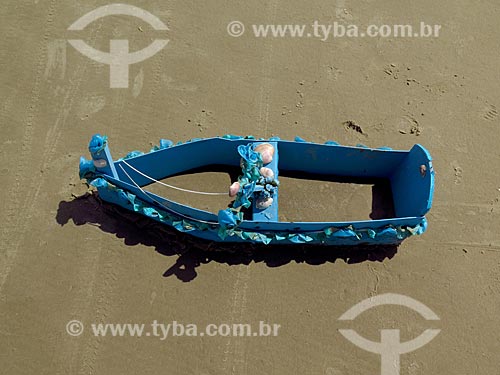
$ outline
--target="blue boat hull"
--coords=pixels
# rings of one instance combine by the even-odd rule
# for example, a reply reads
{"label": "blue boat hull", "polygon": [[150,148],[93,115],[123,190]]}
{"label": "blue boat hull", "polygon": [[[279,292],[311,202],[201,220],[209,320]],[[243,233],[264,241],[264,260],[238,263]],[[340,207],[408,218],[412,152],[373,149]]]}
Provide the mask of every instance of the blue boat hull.
{"label": "blue boat hull", "polygon": [[[350,245],[394,245],[411,236],[422,234],[428,225],[424,215],[431,209],[434,183],[434,173],[430,155],[422,146],[416,145],[408,151],[341,146],[333,142],[322,144],[305,142],[301,140],[287,141],[277,139],[260,140],[231,136],[195,140],[175,145],[163,139],[159,147],[146,154],[132,153],[120,160],[113,161],[105,137],[95,135],[89,147],[92,157],[92,161],[82,160],[80,166],[80,174],[96,187],[102,200],[148,217],[181,231],[205,240],[220,242],[279,244]],[[276,154],[270,167],[277,175],[283,171],[300,173],[306,171],[322,176],[341,176],[351,178],[382,178],[390,180],[395,210],[394,218],[345,222],[282,222],[278,220],[278,193],[269,209],[258,210],[252,202],[252,220],[243,220],[234,225],[224,224],[219,215],[174,202],[144,190],[152,178],[158,180],[204,166],[216,165],[238,166],[240,162],[238,147],[252,147],[263,142],[270,142],[275,146]]]}

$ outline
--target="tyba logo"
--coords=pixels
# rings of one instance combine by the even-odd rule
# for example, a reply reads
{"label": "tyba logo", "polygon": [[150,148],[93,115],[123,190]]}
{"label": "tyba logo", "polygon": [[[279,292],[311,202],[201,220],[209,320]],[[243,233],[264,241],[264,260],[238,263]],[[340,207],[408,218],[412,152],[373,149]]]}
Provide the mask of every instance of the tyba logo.
{"label": "tyba logo", "polygon": [[[110,66],[110,88],[128,88],[129,84],[129,65],[135,64],[143,61],[153,56],[165,47],[168,43],[168,39],[156,39],[147,47],[137,52],[129,53],[129,40],[110,40],[110,49],[109,53],[97,50],[90,46],[82,40],[76,40],[72,39],[67,41],[77,50],[84,55],[93,60]],[[82,30],[91,23],[100,18],[113,15],[124,15],[133,16],[141,19],[149,24],[156,30],[161,30],[165,31],[169,29],[161,20],[152,14],[140,8],[131,5],[121,4],[110,4],[98,8],[84,15],[70,26],[67,30],[78,31]]]}
{"label": "tyba logo", "polygon": [[[440,329],[427,329],[418,337],[409,341],[400,343],[400,331],[396,329],[381,329],[381,342],[373,342],[361,336],[352,329],[340,329],[339,332],[347,339],[355,345],[367,351],[381,355],[381,375],[400,375],[400,355],[414,351],[427,344],[440,333]],[[395,305],[407,307],[415,311],[427,320],[439,320],[439,317],[430,309],[419,301],[403,295],[388,293],[368,298],[358,303],[342,315],[338,320],[353,320],[359,315],[365,311],[378,306],[385,305]]]}

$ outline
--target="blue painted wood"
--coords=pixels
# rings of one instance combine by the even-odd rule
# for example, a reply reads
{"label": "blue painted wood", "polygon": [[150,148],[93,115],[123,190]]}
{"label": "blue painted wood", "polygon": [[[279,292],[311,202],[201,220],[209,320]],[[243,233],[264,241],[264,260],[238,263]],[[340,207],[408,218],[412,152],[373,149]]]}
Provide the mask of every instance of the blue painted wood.
{"label": "blue painted wood", "polygon": [[[413,217],[372,220],[325,222],[281,222],[279,221],[271,222],[267,220],[262,221],[248,220],[243,221],[240,225],[241,229],[253,230],[260,230],[283,231],[295,232],[300,231],[319,231],[326,227],[343,228],[350,225],[355,229],[365,229],[369,228],[373,229],[382,228],[391,225],[405,225],[412,226],[417,224],[421,220],[421,216]],[[197,219],[210,222],[217,223],[217,215],[209,212],[174,202],[170,200],[149,192],[145,194],[139,189],[134,186],[119,180],[111,178],[107,178],[112,184],[136,195],[143,200],[153,205],[159,202],[173,211],[178,212],[187,217],[193,219]],[[158,206],[159,210],[164,207]]]}
{"label": "blue painted wood", "polygon": [[[252,205],[253,215],[252,217],[253,221],[256,221],[264,222],[269,221],[278,221],[278,209],[279,187],[278,190],[273,197],[273,202],[271,206],[267,208],[262,210],[256,207],[256,201],[255,198]],[[273,160],[269,163],[263,166],[269,168],[273,171],[275,179],[278,179],[279,172],[278,167],[279,153],[278,142],[272,141],[264,142],[271,144],[275,150]]]}
{"label": "blue painted wood", "polygon": [[402,163],[395,170],[390,177],[395,208],[397,217],[420,216],[424,216],[430,209],[432,205],[432,199],[434,191],[434,169],[432,165],[432,158],[425,148],[417,144],[410,151],[406,156]]}
{"label": "blue painted wood", "polygon": [[376,149],[344,146],[328,144],[328,145],[312,143],[301,143],[289,141],[279,141],[279,147],[281,156],[279,166],[280,171],[289,171],[306,172],[328,175],[332,175],[350,177],[386,177],[390,176],[406,155],[407,151],[384,150]]}
{"label": "blue painted wood", "polygon": [[[395,219],[368,221],[325,223],[319,222],[307,222],[303,223],[299,222],[292,223],[282,222],[261,222],[245,221],[240,225],[240,229],[252,232],[263,232],[270,233],[277,232],[282,233],[286,232],[291,233],[304,233],[318,231],[323,231],[326,227],[344,229],[348,224],[354,230],[365,230],[371,228],[375,230],[389,226],[387,225],[397,226],[406,225],[410,227],[421,224],[421,218],[407,218],[403,219],[395,218]],[[315,240],[309,244],[348,245],[357,245],[364,244],[368,245],[383,244],[396,244],[401,241],[393,237],[390,231],[387,236],[382,235],[376,238],[370,238],[366,236],[360,239],[349,236],[339,236],[330,238],[327,242],[322,242]],[[118,197],[112,190],[104,189],[99,189],[100,197],[106,201],[120,206],[129,210],[134,211],[131,203]],[[221,240],[216,231],[206,231],[195,230],[188,233],[197,237],[207,240],[220,242]],[[249,241],[236,237],[230,237],[229,242],[247,242]],[[274,240],[270,244],[283,244],[282,242]],[[170,206],[175,212],[177,207],[174,205]],[[134,192],[134,187],[130,186],[130,191]],[[193,208],[193,213],[198,214],[197,210]],[[141,194],[139,189],[138,196],[144,198]],[[149,199],[146,194],[145,201]],[[158,198],[163,201],[161,197]],[[164,209],[159,207],[160,210]]]}
{"label": "blue painted wood", "polygon": [[417,144],[406,154],[404,159],[398,167],[393,172],[390,178],[397,217],[420,216],[424,216],[431,209],[434,187],[434,173],[431,156],[425,148]]}
{"label": "blue painted wood", "polygon": [[[278,168],[280,171],[301,172],[351,177],[390,177],[409,151],[386,150],[361,148],[328,144],[305,143],[277,140],[280,156]],[[126,161],[139,170],[156,179],[161,179],[196,168],[216,164],[232,166],[239,166],[240,158],[236,150],[239,145],[262,141],[245,139],[239,140],[234,140],[219,138],[210,138],[179,145],[128,159]],[[137,174],[130,175],[140,186],[148,185],[151,181]],[[119,178],[125,181],[129,179],[117,168]],[[117,167],[122,162],[118,161],[114,163]]]}
{"label": "blue painted wood", "polygon": [[[278,140],[273,139],[272,143],[276,150],[275,157],[270,166],[277,177],[283,171],[331,176],[389,178],[391,185],[396,216],[388,219],[341,222],[278,222],[278,198],[268,210],[260,212],[254,208],[253,220],[245,220],[237,228],[250,232],[283,233],[300,233],[322,231],[328,228],[361,230],[374,229],[383,233],[376,238],[368,238],[354,239],[347,236],[343,238],[340,230],[337,237],[329,239],[329,244],[392,243],[399,242],[390,232],[385,240],[382,228],[401,226],[411,226],[421,225],[425,215],[431,207],[434,187],[434,175],[431,156],[421,145],[415,145],[410,151],[342,146],[332,143],[324,144]],[[215,165],[239,166],[240,159],[236,147],[263,140],[241,139],[228,139],[216,137],[194,141],[174,146],[127,159],[128,163],[144,173],[158,180],[204,166]],[[165,208],[186,218],[210,223],[217,225],[217,215],[169,200],[151,193],[146,194],[138,188],[134,184],[121,169],[123,167],[138,185],[142,187],[147,186],[151,181],[132,170],[122,161],[113,162],[107,144],[102,150],[91,155],[94,160],[104,159],[108,161],[109,168],[99,168],[98,172],[113,185],[160,209]],[[98,189],[103,199],[126,208],[133,210],[130,203],[118,198],[105,189]],[[213,231],[195,231],[189,232],[201,238],[217,241],[222,241]],[[230,237],[228,241],[243,242],[242,238]]]}
{"label": "blue painted wood", "polygon": [[92,157],[94,165],[97,171],[111,176],[117,178],[117,173],[107,142],[106,138],[96,133],[92,138],[89,145],[89,151]]}

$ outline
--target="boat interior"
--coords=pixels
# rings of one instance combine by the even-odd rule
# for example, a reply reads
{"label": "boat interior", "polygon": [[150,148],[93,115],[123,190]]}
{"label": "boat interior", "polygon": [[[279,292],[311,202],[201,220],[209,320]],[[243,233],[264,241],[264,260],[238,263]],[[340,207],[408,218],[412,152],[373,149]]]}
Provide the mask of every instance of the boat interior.
{"label": "boat interior", "polygon": [[[116,176],[115,182],[145,198],[159,203],[189,216],[200,217],[204,220],[215,220],[218,210],[227,208],[231,203],[231,198],[225,194],[230,184],[236,181],[240,172],[240,157],[236,147],[253,142],[269,142],[275,147],[275,154],[272,162],[268,165],[274,171],[280,182],[278,196],[272,206],[264,210],[258,210],[255,206],[245,212],[245,219],[260,222],[264,221],[281,222],[319,222],[356,221],[422,217],[431,207],[434,179],[430,155],[422,146],[416,145],[409,151],[342,146],[289,141],[262,141],[243,139],[210,138],[194,141],[115,162]],[[174,189],[160,185],[156,181],[198,192],[217,192],[213,195],[200,194]],[[148,192],[144,197],[143,190]]]}

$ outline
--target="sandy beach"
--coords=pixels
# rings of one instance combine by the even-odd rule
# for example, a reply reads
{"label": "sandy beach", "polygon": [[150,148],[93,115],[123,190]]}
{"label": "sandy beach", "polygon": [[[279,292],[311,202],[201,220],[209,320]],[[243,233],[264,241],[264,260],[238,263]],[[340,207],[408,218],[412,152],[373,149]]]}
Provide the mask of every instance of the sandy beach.
{"label": "sandy beach", "polygon": [[[173,1],[143,0],[130,3],[153,14],[169,27],[165,32],[136,17],[114,15],[97,19],[82,30],[67,30],[77,19],[108,2],[100,0],[4,0],[0,6],[0,100],[2,216],[0,251],[0,374],[194,374],[198,375],[317,374],[328,375],[380,374],[381,356],[356,347],[338,332],[350,327],[371,341],[380,341],[380,329],[400,329],[401,341],[413,339],[429,328],[442,330],[428,345],[401,356],[401,374],[498,374],[500,363],[500,95],[499,6],[494,1],[428,0],[246,1]],[[94,133],[107,134],[115,159],[133,150],[147,151],[162,138],[178,141],[231,134],[294,139],[295,135],[314,142],[336,141],[345,145],[388,146],[406,151],[419,142],[433,155],[436,182],[433,207],[427,216],[428,232],[408,239],[398,248],[379,248],[368,251],[330,248],[309,249],[284,247],[257,248],[205,246],[172,231],[164,231],[147,220],[104,206],[78,177],[79,156],[88,157],[88,142]],[[371,209],[371,188],[359,185],[347,185],[287,178],[280,196],[281,220],[366,219]],[[377,37],[329,38],[323,41],[315,37],[255,37],[252,24],[310,24],[316,20],[324,24],[380,25],[384,24],[441,25],[439,37]],[[139,323],[148,325],[154,321],[197,325],[242,323],[258,326],[260,321],[280,325],[278,336],[254,337],[215,336],[167,337],[95,336],[91,324]],[[111,40],[128,40],[130,51],[139,51],[161,37],[169,43],[155,55],[129,67],[128,88],[110,88],[110,66],[88,59],[67,42],[79,38],[97,50],[109,52]],[[383,306],[367,311],[350,323],[337,319],[359,301],[386,293],[397,293],[420,301],[440,318],[429,322],[416,312],[401,306]],[[226,173],[207,172],[168,179],[179,186],[224,192],[232,181]],[[160,193],[203,209],[215,210],[229,203],[228,197],[208,199],[159,189]],[[235,20],[245,25],[245,33],[237,38],[228,34],[227,25]],[[84,324],[83,334],[73,336],[67,333],[67,323],[74,319]]]}

